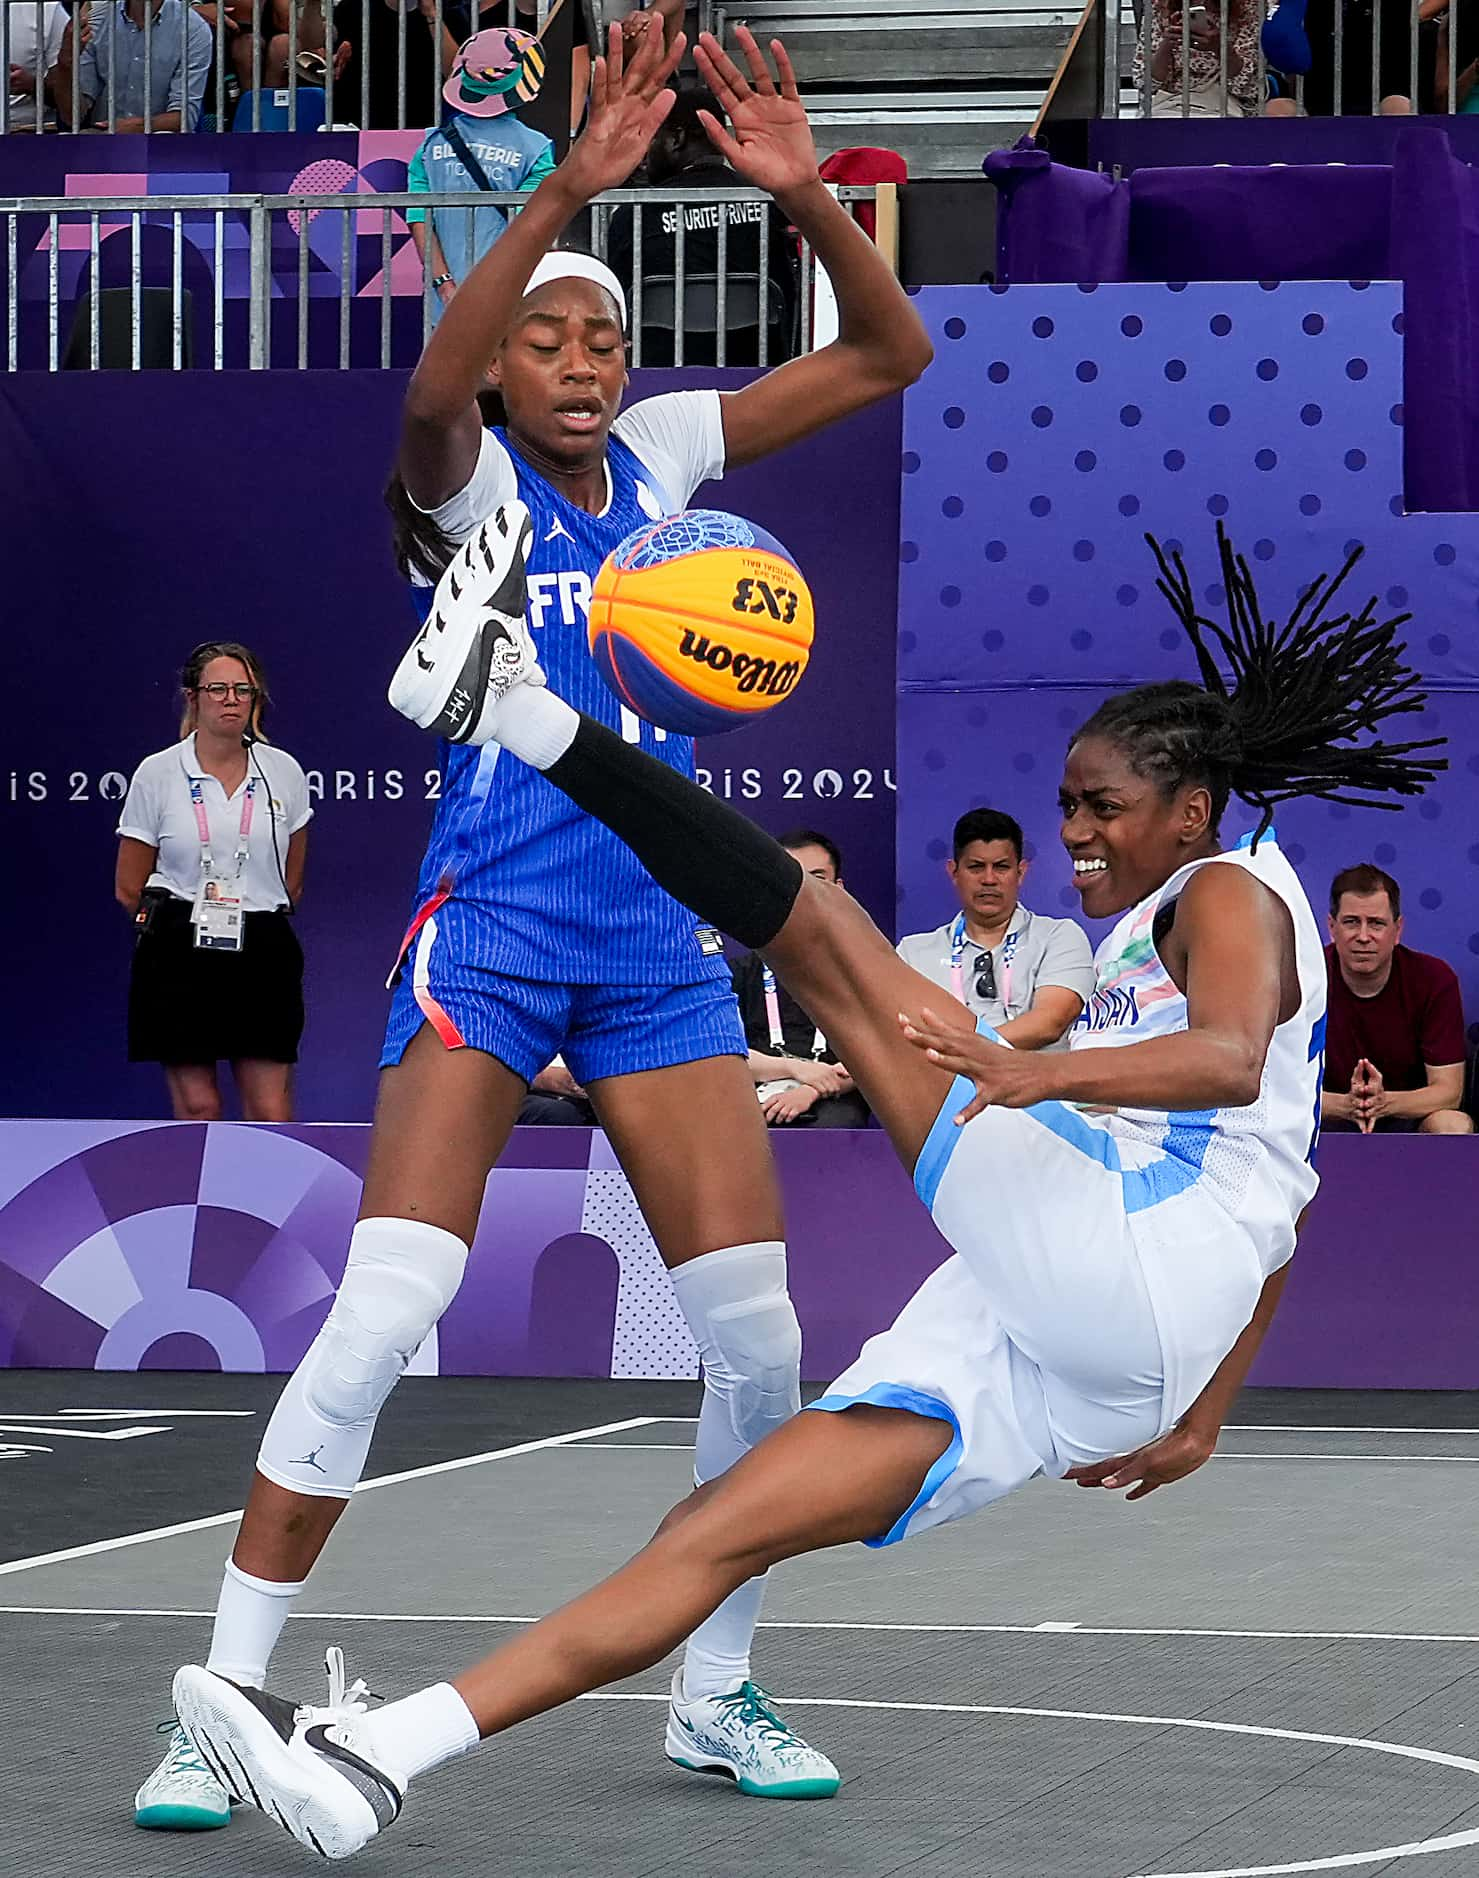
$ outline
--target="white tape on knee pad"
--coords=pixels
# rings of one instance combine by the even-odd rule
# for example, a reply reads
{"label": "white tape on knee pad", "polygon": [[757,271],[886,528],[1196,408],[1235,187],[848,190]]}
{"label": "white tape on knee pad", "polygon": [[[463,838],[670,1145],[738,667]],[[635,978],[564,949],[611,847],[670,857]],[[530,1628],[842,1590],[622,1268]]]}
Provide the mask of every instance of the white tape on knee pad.
{"label": "white tape on knee pad", "polygon": [[695,1452],[696,1472],[700,1480],[715,1477],[799,1409],[800,1327],[786,1287],[785,1249],[779,1241],[717,1250],[676,1268],[671,1274],[680,1304],[699,1349],[704,1368],[705,1395]]}
{"label": "white tape on knee pad", "polygon": [[379,1218],[361,1221],[354,1229],[344,1276],[325,1323],[282,1394],[265,1433],[257,1465],[265,1476],[291,1491],[344,1498],[358,1485],[379,1410],[419,1347],[457,1293],[466,1264],[467,1248],[454,1234],[420,1221]]}

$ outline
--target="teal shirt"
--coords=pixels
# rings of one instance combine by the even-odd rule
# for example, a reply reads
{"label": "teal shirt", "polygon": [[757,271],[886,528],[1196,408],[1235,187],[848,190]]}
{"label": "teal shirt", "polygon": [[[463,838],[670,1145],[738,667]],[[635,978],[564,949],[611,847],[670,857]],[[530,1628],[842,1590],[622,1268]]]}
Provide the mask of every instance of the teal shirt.
{"label": "teal shirt", "polygon": [[[553,146],[548,136],[528,126],[511,112],[490,120],[456,114],[450,117],[496,192],[531,192],[555,167]],[[429,215],[449,271],[460,284],[504,232],[508,219],[499,207],[488,205],[476,208],[408,210],[407,223],[425,222]],[[481,193],[481,185],[465,166],[441,126],[428,131],[409,166],[407,189],[411,194]],[[433,301],[433,316],[440,312],[440,302]]]}

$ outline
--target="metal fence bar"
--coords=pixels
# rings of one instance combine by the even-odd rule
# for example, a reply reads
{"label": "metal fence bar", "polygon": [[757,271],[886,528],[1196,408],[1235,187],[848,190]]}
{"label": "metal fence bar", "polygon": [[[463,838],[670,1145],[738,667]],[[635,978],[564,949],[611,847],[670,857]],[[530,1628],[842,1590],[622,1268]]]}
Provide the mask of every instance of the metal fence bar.
{"label": "metal fence bar", "polygon": [[[1381,91],[1380,77],[1381,67],[1382,7],[1379,0],[1372,0],[1371,83],[1371,113],[1374,117],[1379,111]],[[1336,71],[1340,69],[1343,53],[1342,18],[1343,7],[1336,7]]]}
{"label": "metal fence bar", "polygon": [[224,213],[218,209],[213,216],[213,337],[214,347],[213,366],[216,371],[224,370]]}
{"label": "metal fence bar", "polygon": [[[717,283],[716,292],[716,364],[722,367],[726,362],[727,340],[727,297],[729,208],[725,206],[718,211],[716,262]],[[763,298],[764,284],[762,279],[760,290]],[[764,320],[762,308],[762,325]]]}
{"label": "metal fence bar", "polygon": [[[13,65],[10,17],[10,9],[4,0],[0,0],[0,69],[4,69],[8,75]],[[0,91],[0,135],[6,135],[10,129],[10,85],[8,81]],[[38,85],[37,92],[33,94],[35,112],[40,113],[42,87]],[[38,57],[36,64],[41,64]]]}
{"label": "metal fence bar", "polygon": [[360,119],[361,127],[368,128],[370,123],[369,48],[369,29],[371,0],[361,0],[361,21],[358,54],[360,65],[361,114]]}
{"label": "metal fence bar", "polygon": [[309,250],[308,245],[308,233],[311,211],[303,210],[298,212],[297,297],[297,354],[298,370],[306,369],[308,361]]}
{"label": "metal fence bar", "polygon": [[16,286],[18,259],[18,215],[10,212],[6,217],[7,319],[7,369],[13,373],[18,369],[18,344],[19,298]]}
{"label": "metal fence bar", "polygon": [[[433,37],[433,90],[430,105],[429,123],[435,125],[441,118],[441,96],[444,79],[443,63],[444,53],[443,39],[444,33],[444,17],[443,0],[434,0]],[[474,26],[476,26],[476,9],[474,9]]]}
{"label": "metal fence bar", "polygon": [[1419,96],[1419,29],[1420,21],[1419,8],[1420,0],[1410,0],[1410,21],[1409,96],[1414,112],[1422,108]]}
{"label": "metal fence bar", "polygon": [[265,199],[258,199],[249,210],[249,346],[248,367],[253,370],[265,369],[269,362],[270,268],[270,221]]}
{"label": "metal fence bar", "polygon": [[325,0],[323,11],[325,30],[324,56],[325,60],[324,89],[325,93],[324,122],[326,127],[332,127],[335,121],[334,98],[336,49],[335,44],[335,7],[332,0]]}
{"label": "metal fence bar", "polygon": [[1181,11],[1181,85],[1183,118],[1190,117],[1191,89],[1190,52],[1190,0],[1183,0]]}
{"label": "metal fence bar", "polygon": [[290,131],[297,131],[298,59],[300,46],[299,23],[299,0],[290,0],[287,61],[288,127]]}
{"label": "metal fence bar", "polygon": [[1457,94],[1457,0],[1449,0],[1446,16],[1447,42],[1447,93],[1446,106],[1448,114],[1456,114],[1458,107]]}
{"label": "metal fence bar", "polygon": [[131,221],[130,302],[131,368],[136,371],[141,368],[142,318],[142,247],[141,241],[142,217],[135,215]]}
{"label": "metal fence bar", "polygon": [[[758,267],[762,294],[767,293],[770,275],[771,219],[768,213],[763,213],[759,226],[760,230]],[[758,361],[763,368],[769,361],[769,321],[763,317],[760,322]]]}
{"label": "metal fence bar", "polygon": [[90,217],[89,368],[95,372],[100,366],[100,216],[95,210]]}
{"label": "metal fence bar", "polygon": [[686,318],[686,217],[682,205],[676,210],[673,290],[674,308],[673,312],[674,326],[673,365],[680,367],[684,364],[684,346]]}
{"label": "metal fence bar", "polygon": [[[397,9],[397,99],[396,128],[404,130],[406,125],[407,33],[408,28],[407,11],[407,0],[403,0]],[[368,43],[365,49],[367,60],[369,55]]]}
{"label": "metal fence bar", "polygon": [[183,367],[183,333],[184,323],[183,300],[183,240],[182,211],[177,209],[172,212],[172,266],[171,271],[172,339],[171,361],[172,369],[178,371]]}
{"label": "metal fence bar", "polygon": [[390,341],[391,307],[390,287],[392,222],[390,209],[384,206],[381,217],[380,361],[381,369],[388,369],[390,364]]}
{"label": "metal fence bar", "polygon": [[804,354],[811,350],[812,313],[812,299],[815,283],[815,274],[812,251],[809,243],[803,240],[801,244],[800,257],[801,312],[800,317],[800,351]]}
{"label": "metal fence bar", "polygon": [[633,255],[632,300],[629,316],[633,337],[633,366],[640,366],[642,362],[643,338],[643,288],[644,272],[642,260],[644,228],[643,224],[644,210],[639,201],[632,204],[633,230]]}
{"label": "metal fence bar", "polygon": [[[54,372],[58,369],[58,324],[59,314],[58,297],[59,259],[59,215],[53,211],[49,216],[50,251],[49,256],[48,334],[49,338],[49,369]],[[93,287],[94,300],[97,295],[97,284],[94,280]]]}
{"label": "metal fence bar", "polygon": [[348,369],[350,362],[350,307],[352,255],[351,245],[354,210],[347,210],[341,213],[341,256],[339,306],[339,370]]}

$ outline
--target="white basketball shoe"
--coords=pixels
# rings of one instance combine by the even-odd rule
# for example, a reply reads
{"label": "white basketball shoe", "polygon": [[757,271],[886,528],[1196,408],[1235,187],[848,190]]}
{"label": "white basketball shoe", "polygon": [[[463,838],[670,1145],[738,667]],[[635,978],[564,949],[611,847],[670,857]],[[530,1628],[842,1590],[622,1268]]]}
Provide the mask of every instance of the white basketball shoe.
{"label": "white basketball shoe", "polygon": [[806,1743],[775,1710],[765,1692],[748,1680],[730,1694],[689,1699],[684,1696],[681,1667],[674,1676],[665,1744],[666,1757],[683,1769],[729,1777],[743,1794],[778,1799],[816,1799],[834,1796],[841,1784],[838,1770],[826,1756]]}
{"label": "white basketball shoe", "polygon": [[139,1788],[135,1798],[135,1823],[142,1829],[164,1831],[195,1831],[222,1828],[230,1823],[230,1804],[227,1792],[197,1752],[178,1722],[165,1722],[160,1731],[170,1734],[164,1758]]}
{"label": "white basketball shoe", "polygon": [[342,1652],[328,1651],[329,1701],[325,1706],[298,1705],[253,1688],[238,1685],[204,1668],[188,1665],[177,1672],[173,1685],[176,1710],[187,1735],[231,1796],[272,1817],[304,1846],[326,1858],[343,1859],[359,1850],[398,1818],[407,1784],[406,1776],[381,1764],[370,1748],[363,1730],[365,1684],[358,1682],[345,1690]]}
{"label": "white basketball shoe", "polygon": [[523,503],[511,500],[479,527],[456,555],[436,587],[428,620],[399,664],[387,694],[393,707],[420,727],[458,743],[479,745],[492,739],[497,702],[516,684],[545,682],[526,623],[526,560],[534,536],[529,515]]}

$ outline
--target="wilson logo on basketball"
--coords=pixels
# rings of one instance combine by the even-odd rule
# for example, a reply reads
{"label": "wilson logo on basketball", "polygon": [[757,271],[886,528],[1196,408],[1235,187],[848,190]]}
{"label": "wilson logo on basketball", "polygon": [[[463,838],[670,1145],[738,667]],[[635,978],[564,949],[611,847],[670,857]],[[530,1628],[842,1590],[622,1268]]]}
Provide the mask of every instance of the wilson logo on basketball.
{"label": "wilson logo on basketball", "polygon": [[680,655],[717,672],[728,671],[733,677],[738,691],[745,694],[758,691],[763,695],[778,698],[786,695],[796,684],[803,666],[799,660],[779,661],[735,652],[729,647],[691,629],[684,629],[678,649]]}

